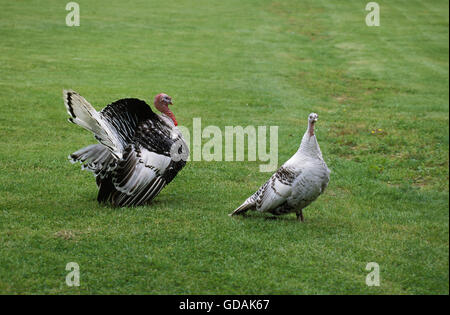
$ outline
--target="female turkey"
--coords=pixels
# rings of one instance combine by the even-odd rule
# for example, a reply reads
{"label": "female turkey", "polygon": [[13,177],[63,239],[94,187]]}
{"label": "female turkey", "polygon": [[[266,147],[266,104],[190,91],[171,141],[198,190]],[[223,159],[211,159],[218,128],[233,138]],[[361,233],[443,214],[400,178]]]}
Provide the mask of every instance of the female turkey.
{"label": "female turkey", "polygon": [[251,196],[239,207],[230,214],[230,216],[244,213],[250,209],[262,212],[268,212],[275,215],[279,215],[294,212],[297,214],[297,219],[304,221],[302,210],[315,200],[323,193],[328,184],[330,176],[330,172],[324,160],[314,132],[314,128],[318,118],[318,114],[310,113],[308,120],[308,129],[304,135],[298,151],[285,163],[281,166],[275,174],[255,193]]}
{"label": "female turkey", "polygon": [[86,169],[94,173],[99,190],[97,199],[99,203],[109,203],[116,207],[137,206],[145,204],[152,200],[177,174],[185,165],[189,153],[184,139],[178,128],[176,119],[168,105],[173,103],[171,97],[162,93],[157,95],[154,100],[154,105],[162,114],[158,115],[153,112],[148,104],[141,100],[133,98],[121,99],[105,107],[102,111],[98,112],[80,95],[74,91],[64,90],[63,95],[65,105],[70,116],[69,121],[82,127],[92,132],[99,143],[90,145],[75,152],[68,157],[72,163],[79,162],[83,164],[82,169]]}

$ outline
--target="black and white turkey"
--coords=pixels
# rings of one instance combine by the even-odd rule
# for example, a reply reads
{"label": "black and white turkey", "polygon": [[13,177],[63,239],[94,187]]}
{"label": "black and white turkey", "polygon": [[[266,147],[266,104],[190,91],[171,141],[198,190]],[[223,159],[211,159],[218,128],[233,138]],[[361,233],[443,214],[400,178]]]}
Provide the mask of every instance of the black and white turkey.
{"label": "black and white turkey", "polygon": [[230,214],[230,216],[244,213],[249,210],[256,210],[262,212],[268,212],[274,215],[280,215],[295,212],[299,220],[304,221],[302,210],[319,197],[324,191],[329,183],[330,175],[330,171],[323,159],[321,151],[314,132],[314,128],[318,118],[317,114],[311,113],[308,118],[308,127],[297,152],[285,163],[276,172],[258,191],[251,196],[240,206]]}
{"label": "black and white turkey", "polygon": [[173,103],[171,97],[162,93],[157,95],[154,100],[154,105],[162,114],[155,114],[147,103],[141,100],[133,98],[120,99],[107,106],[98,113],[87,100],[74,91],[64,89],[63,94],[65,105],[70,116],[69,121],[82,127],[92,132],[99,143],[90,145],[73,153],[69,157],[72,163],[78,162],[82,163],[82,169],[86,169],[94,173],[99,190],[97,199],[99,203],[109,203],[114,206],[122,207],[143,205],[149,202],[158,195],[163,188],[174,179],[177,174],[185,165],[189,153],[185,140],[177,127],[177,120],[168,105]]}

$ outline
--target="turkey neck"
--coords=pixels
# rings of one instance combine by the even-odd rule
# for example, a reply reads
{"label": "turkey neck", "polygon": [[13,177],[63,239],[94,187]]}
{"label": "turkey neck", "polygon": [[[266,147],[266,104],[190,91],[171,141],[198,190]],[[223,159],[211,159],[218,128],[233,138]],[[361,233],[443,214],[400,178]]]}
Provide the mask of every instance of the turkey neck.
{"label": "turkey neck", "polygon": [[173,122],[176,127],[178,124],[174,114],[173,113],[169,108],[168,105],[156,102],[155,103],[155,108],[163,114],[164,114],[170,118]]}
{"label": "turkey neck", "polygon": [[311,137],[315,135],[315,131],[314,129],[315,125],[314,124],[316,123],[312,122],[308,122],[308,127],[307,132],[309,133],[310,137]]}
{"label": "turkey neck", "polygon": [[170,117],[172,120],[175,126],[178,126],[177,120],[176,120],[175,116],[171,110],[167,108],[168,109],[164,112],[163,113]]}
{"label": "turkey neck", "polygon": [[318,158],[322,159],[322,154],[314,132],[314,124],[313,122],[309,122],[308,127],[302,139],[302,141],[298,150],[297,153],[308,156],[314,158]]}

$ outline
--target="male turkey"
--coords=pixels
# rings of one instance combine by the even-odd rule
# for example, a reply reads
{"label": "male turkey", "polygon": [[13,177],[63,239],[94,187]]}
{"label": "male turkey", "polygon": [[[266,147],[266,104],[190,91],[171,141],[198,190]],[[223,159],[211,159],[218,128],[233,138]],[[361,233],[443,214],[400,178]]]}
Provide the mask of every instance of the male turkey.
{"label": "male turkey", "polygon": [[268,212],[274,215],[280,215],[295,212],[299,220],[304,221],[302,210],[315,200],[323,193],[328,184],[330,176],[330,171],[322,157],[321,151],[314,133],[314,128],[318,118],[318,114],[310,113],[308,120],[308,129],[304,135],[298,151],[285,163],[281,166],[275,174],[255,193],[251,196],[239,207],[230,214],[230,216],[244,213],[249,210],[256,210],[262,212]]}
{"label": "male turkey", "polygon": [[189,153],[184,138],[177,127],[177,122],[174,115],[168,105],[173,103],[171,97],[162,93],[157,95],[154,100],[154,105],[162,114],[158,115],[153,112],[148,104],[141,100],[133,98],[120,99],[105,107],[102,111],[98,112],[79,94],[70,90],[63,90],[63,96],[65,105],[70,116],[69,121],[82,127],[92,132],[99,143],[90,145],[75,152],[68,157],[72,163],[79,162],[83,164],[81,169],[86,169],[94,173],[99,190],[97,199],[99,203],[108,203],[119,207],[143,205],[151,201],[170,182],[185,165]]}

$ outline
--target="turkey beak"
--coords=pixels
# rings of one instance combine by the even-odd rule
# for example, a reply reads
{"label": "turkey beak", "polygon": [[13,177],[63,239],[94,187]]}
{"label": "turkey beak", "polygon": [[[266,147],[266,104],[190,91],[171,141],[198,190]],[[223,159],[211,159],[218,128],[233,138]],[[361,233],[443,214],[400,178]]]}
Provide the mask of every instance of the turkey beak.
{"label": "turkey beak", "polygon": [[172,99],[171,101],[170,99],[168,104],[170,105],[173,105]]}

